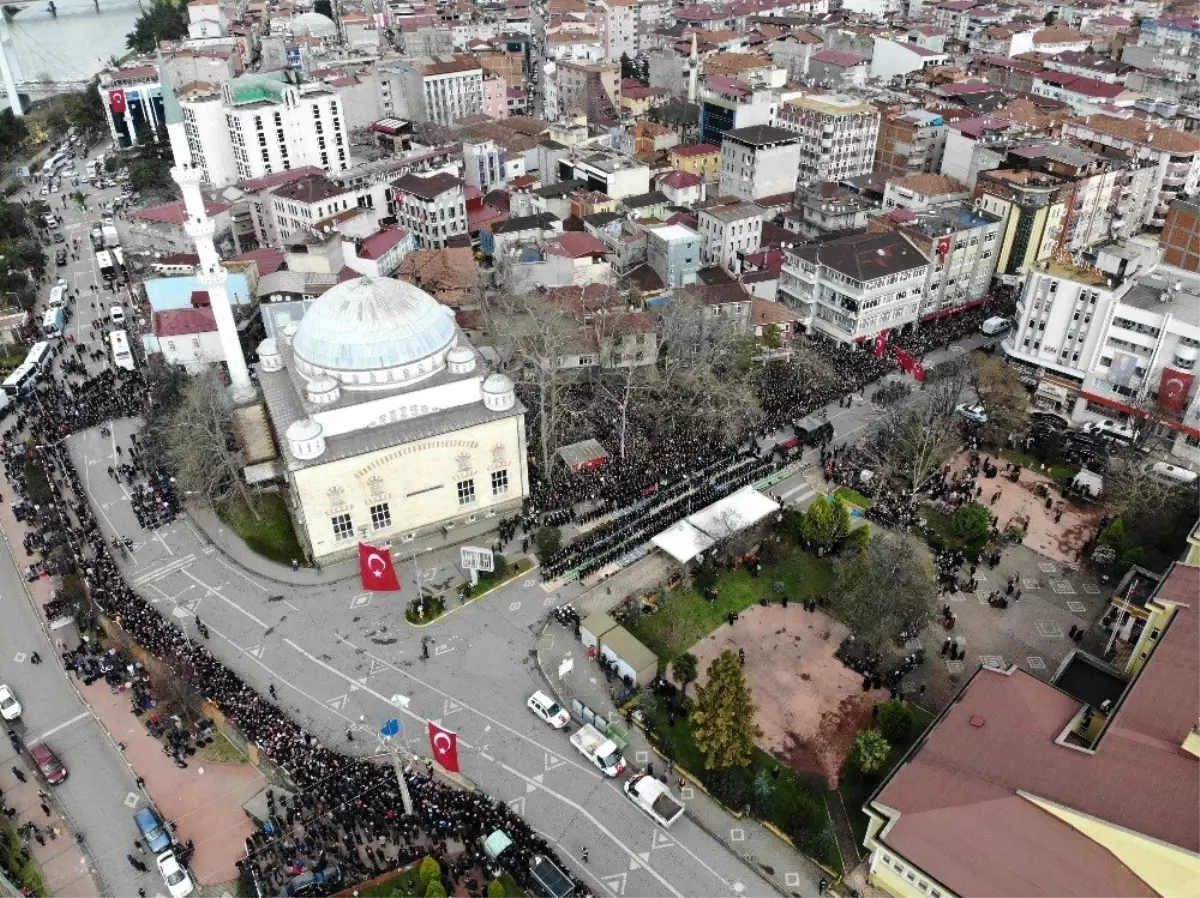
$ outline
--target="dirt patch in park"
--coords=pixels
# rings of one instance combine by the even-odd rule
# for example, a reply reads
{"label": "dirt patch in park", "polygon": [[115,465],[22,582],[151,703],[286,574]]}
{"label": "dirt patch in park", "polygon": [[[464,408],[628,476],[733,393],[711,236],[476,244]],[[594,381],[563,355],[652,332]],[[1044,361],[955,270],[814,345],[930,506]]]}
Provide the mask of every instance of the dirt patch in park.
{"label": "dirt patch in park", "polygon": [[745,650],[745,674],[757,707],[756,722],[764,733],[758,744],[783,764],[797,772],[819,775],[831,789],[837,787],[839,772],[857,731],[870,721],[873,704],[887,698],[886,690],[863,691],[861,677],[843,665],[832,654],[849,630],[820,612],[810,613],[794,603],[785,609],[781,605],[753,606],[742,613],[736,623],[719,628],[691,649],[698,659],[702,683],[708,664],[724,650]]}

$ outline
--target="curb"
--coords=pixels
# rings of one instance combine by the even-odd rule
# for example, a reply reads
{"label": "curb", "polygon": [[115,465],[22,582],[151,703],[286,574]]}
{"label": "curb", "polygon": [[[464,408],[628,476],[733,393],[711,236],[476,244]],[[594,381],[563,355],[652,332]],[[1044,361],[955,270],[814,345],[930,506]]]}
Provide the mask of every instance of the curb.
{"label": "curb", "polygon": [[[503,587],[532,573],[540,568],[540,564],[536,563],[528,570],[522,571],[494,585],[484,592],[472,596],[465,601],[460,601],[459,605],[444,610],[438,617],[423,623],[413,623],[405,616],[404,620],[409,627],[419,630],[436,624],[453,614],[471,605]],[[440,597],[444,597],[447,592],[443,592]]]}

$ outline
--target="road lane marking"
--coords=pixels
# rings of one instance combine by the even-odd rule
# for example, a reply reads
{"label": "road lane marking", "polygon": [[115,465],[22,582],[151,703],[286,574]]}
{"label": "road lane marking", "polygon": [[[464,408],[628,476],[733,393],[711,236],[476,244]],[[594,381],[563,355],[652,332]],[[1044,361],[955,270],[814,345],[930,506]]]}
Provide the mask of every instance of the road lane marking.
{"label": "road lane marking", "polygon": [[66,721],[65,721],[36,737],[32,740],[28,740],[29,743],[34,744],[41,742],[64,729],[89,717],[91,712],[85,711]]}
{"label": "road lane marking", "polygon": [[188,570],[181,570],[180,573],[192,580],[197,584],[207,589],[210,593],[223,601],[253,621],[264,629],[269,629],[271,625],[268,624],[230,599],[226,597],[216,588],[205,583]]}

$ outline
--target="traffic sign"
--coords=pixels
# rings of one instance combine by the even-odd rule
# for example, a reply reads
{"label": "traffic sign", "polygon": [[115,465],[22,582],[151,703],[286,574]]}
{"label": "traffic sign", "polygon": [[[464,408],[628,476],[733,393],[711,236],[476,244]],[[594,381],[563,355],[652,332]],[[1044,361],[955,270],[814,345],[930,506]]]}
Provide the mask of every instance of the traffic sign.
{"label": "traffic sign", "polygon": [[491,549],[476,547],[461,547],[461,566],[466,570],[489,572],[494,571],[494,557]]}
{"label": "traffic sign", "polygon": [[387,721],[380,730],[380,735],[386,738],[396,737],[401,731],[401,725],[399,719],[394,718]]}

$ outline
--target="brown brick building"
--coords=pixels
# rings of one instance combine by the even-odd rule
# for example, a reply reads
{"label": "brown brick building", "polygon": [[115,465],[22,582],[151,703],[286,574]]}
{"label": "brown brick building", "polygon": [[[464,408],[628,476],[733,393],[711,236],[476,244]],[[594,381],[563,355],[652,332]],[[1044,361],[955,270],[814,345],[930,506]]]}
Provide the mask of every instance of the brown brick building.
{"label": "brown brick building", "polygon": [[1191,201],[1177,200],[1171,203],[1159,241],[1164,253],[1164,260],[1167,264],[1194,272],[1200,272],[1200,204]]}

